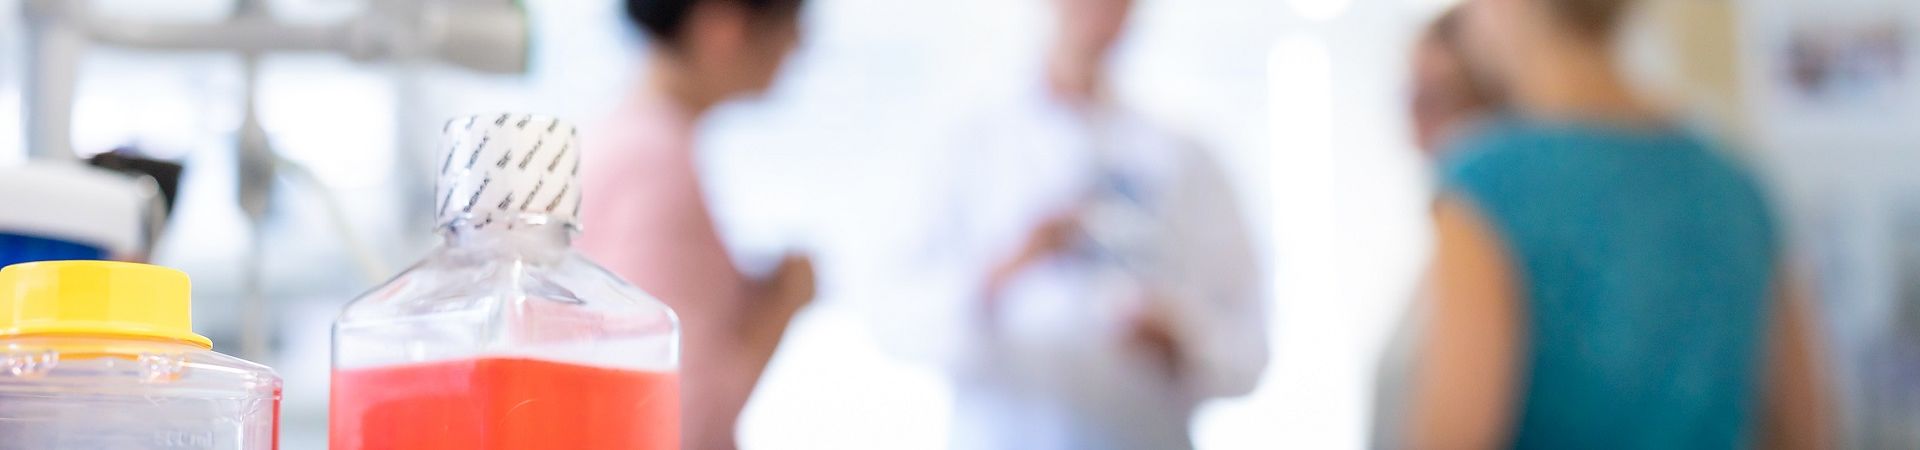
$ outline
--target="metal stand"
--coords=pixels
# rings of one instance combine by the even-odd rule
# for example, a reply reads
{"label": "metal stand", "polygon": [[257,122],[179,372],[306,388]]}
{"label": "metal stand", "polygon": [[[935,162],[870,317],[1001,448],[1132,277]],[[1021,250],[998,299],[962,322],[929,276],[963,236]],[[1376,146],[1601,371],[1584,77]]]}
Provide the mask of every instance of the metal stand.
{"label": "metal stand", "polygon": [[[77,158],[71,140],[73,104],[82,56],[94,44],[159,51],[229,51],[241,55],[245,93],[242,124],[238,132],[238,202],[248,219],[253,236],[244,263],[240,357],[263,362],[270,356],[269,328],[272,312],[261,281],[265,257],[261,240],[273,184],[284,167],[293,175],[309,174],[304,168],[277,155],[255,113],[259,58],[271,52],[317,52],[341,54],[360,61],[391,60],[406,63],[432,59],[486,73],[522,73],[526,67],[529,29],[524,11],[513,0],[378,0],[359,15],[333,24],[290,24],[274,19],[260,0],[239,0],[229,20],[212,24],[164,24],[100,16],[88,9],[90,2],[65,0],[25,0],[23,22],[27,25],[23,125],[29,155],[37,159],[66,160]],[[314,184],[337,232],[350,244],[357,262],[376,279],[387,272],[348,226],[337,203],[311,175],[288,178]]]}

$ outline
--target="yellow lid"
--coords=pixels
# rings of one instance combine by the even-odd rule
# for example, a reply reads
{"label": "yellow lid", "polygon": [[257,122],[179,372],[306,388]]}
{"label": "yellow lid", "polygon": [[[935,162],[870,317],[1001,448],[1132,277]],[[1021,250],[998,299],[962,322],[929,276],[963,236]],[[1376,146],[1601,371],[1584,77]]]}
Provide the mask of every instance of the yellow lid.
{"label": "yellow lid", "polygon": [[211,348],[211,340],[193,332],[191,327],[190,282],[184,272],[160,266],[106,261],[52,261],[17,264],[0,269],[0,336],[64,334],[147,337],[180,340]]}

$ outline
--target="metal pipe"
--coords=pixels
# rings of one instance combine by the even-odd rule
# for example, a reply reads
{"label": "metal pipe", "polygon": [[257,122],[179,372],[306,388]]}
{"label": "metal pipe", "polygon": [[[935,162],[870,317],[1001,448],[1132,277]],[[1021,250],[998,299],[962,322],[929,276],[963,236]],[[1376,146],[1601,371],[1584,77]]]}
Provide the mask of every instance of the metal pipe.
{"label": "metal pipe", "polygon": [[22,123],[28,155],[32,158],[77,158],[71,144],[71,123],[79,61],[88,44],[83,33],[62,20],[71,7],[69,2],[54,0],[30,0],[25,3],[26,53],[22,95]]}
{"label": "metal pipe", "polygon": [[347,25],[303,25],[289,24],[257,16],[249,16],[222,23],[210,24],[157,24],[109,18],[91,17],[86,20],[86,35],[101,43],[132,48],[159,50],[211,50],[249,52],[288,51],[345,51],[349,42]]}
{"label": "metal pipe", "polygon": [[238,196],[237,201],[247,218],[250,231],[249,246],[244,260],[241,314],[241,357],[255,361],[267,361],[271,350],[270,323],[273,317],[265,289],[265,221],[272,194],[276,158],[267,135],[258,119],[256,103],[259,83],[259,54],[244,51],[241,56],[244,93],[237,151]]}

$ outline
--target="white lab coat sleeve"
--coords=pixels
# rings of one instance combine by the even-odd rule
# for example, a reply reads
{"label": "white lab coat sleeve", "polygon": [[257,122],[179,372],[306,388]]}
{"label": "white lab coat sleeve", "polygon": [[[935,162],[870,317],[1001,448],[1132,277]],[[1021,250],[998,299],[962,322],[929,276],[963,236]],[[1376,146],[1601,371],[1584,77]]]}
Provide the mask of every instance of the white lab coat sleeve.
{"label": "white lab coat sleeve", "polygon": [[909,259],[895,270],[898,275],[886,283],[895,286],[880,299],[874,320],[882,348],[898,358],[948,369],[970,355],[980,337],[981,294],[979,285],[984,276],[968,264],[956,260],[955,255],[937,253]]}
{"label": "white lab coat sleeve", "polygon": [[1183,370],[1186,387],[1199,398],[1229,397],[1251,392],[1268,363],[1266,291],[1250,232],[1231,184],[1220,166],[1198,147],[1184,147],[1172,212],[1168,254],[1172,274],[1161,283],[1175,308],[1172,327],[1183,351]]}
{"label": "white lab coat sleeve", "polygon": [[[909,230],[885,258],[880,273],[885,274],[869,319],[883,350],[895,357],[912,362],[931,365],[939,369],[952,369],[977,352],[981,337],[982,287],[986,274],[994,242],[987,239],[973,214],[978,207],[967,186],[981,164],[970,154],[956,151],[933,157],[922,188],[924,201],[908,211],[899,211],[897,225]],[[961,138],[954,142],[971,142],[980,140]]]}

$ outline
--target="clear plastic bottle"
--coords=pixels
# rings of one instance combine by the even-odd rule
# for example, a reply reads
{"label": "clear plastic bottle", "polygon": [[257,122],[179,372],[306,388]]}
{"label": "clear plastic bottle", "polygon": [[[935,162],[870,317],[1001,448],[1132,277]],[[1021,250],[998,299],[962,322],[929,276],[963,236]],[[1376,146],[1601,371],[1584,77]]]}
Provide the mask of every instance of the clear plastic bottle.
{"label": "clear plastic bottle", "polygon": [[191,332],[189,282],[184,273],[157,266],[101,261],[60,261],[19,264],[0,269],[0,450],[99,449],[176,449],[263,450],[276,448],[281,380],[269,368],[212,351],[209,339]]}
{"label": "clear plastic bottle", "polygon": [[447,140],[436,160],[440,173],[436,207],[444,243],[422,261],[348,305],[335,326],[329,438],[333,449],[675,449],[679,448],[678,323],[671,309],[569,249],[579,207],[579,155],[573,127],[546,116],[495,114],[456,119],[444,128]]}

